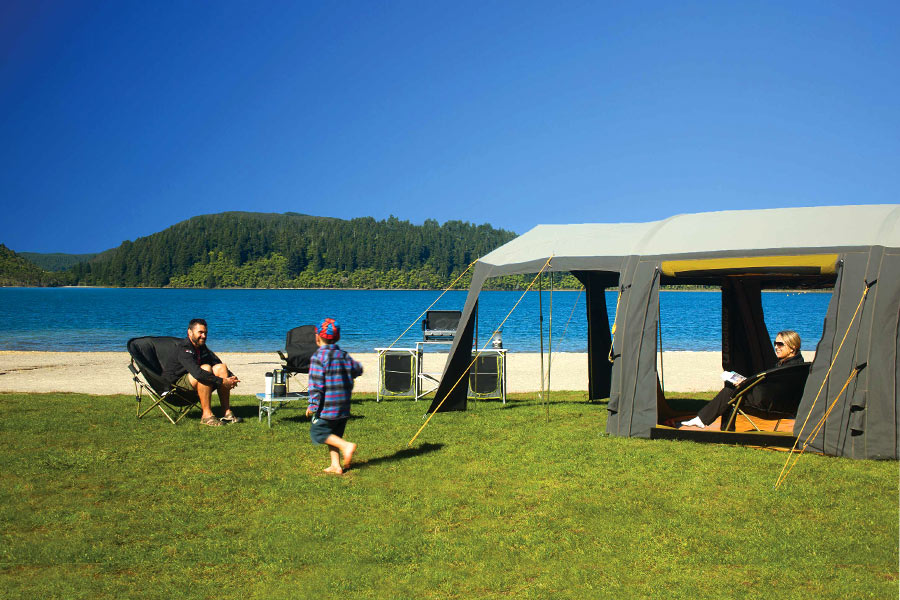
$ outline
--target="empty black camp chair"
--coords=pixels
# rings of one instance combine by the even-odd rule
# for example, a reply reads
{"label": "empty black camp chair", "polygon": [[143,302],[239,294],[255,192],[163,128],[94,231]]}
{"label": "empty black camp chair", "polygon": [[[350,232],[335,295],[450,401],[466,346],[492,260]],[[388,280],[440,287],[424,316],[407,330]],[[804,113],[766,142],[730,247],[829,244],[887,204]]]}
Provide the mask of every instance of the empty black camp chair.
{"label": "empty black camp chair", "polygon": [[[127,343],[127,348],[131,358],[130,368],[135,385],[135,396],[137,403],[137,417],[141,418],[154,408],[159,408],[169,421],[176,425],[191,409],[199,404],[199,397],[195,391],[189,392],[175,387],[164,380],[161,375],[162,371],[160,358],[165,358],[175,352],[175,344],[181,340],[175,337],[154,337],[149,336],[130,339]],[[141,400],[145,390],[154,402],[141,413]]]}
{"label": "empty black camp chair", "polygon": [[423,341],[451,341],[453,338],[461,317],[463,311],[455,310],[427,310],[425,318],[422,322],[423,336]]}
{"label": "empty black camp chair", "polygon": [[722,423],[727,423],[722,430],[733,430],[735,417],[739,413],[745,417],[756,430],[760,430],[751,417],[755,417],[780,421],[786,418],[795,418],[807,379],[811,363],[800,363],[793,365],[768,370],[743,380],[736,388],[735,393],[729,403],[732,408],[730,417],[726,420],[723,415]]}
{"label": "empty black camp chair", "polygon": [[290,377],[298,374],[309,374],[310,357],[315,353],[318,347],[316,343],[316,327],[312,325],[302,325],[289,330],[286,335],[285,352],[278,351],[278,355],[284,363],[283,368]]}

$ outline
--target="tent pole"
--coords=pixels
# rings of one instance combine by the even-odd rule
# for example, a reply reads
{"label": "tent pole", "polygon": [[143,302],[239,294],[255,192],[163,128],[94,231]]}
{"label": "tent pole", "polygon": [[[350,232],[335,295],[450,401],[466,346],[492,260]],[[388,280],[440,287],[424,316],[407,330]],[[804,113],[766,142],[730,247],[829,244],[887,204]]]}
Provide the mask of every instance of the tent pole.
{"label": "tent pole", "polygon": [[539,319],[540,341],[540,396],[542,403],[545,399],[544,390],[544,360],[543,327],[543,308],[542,304],[543,280],[543,269],[539,274]]}
{"label": "tent pole", "polygon": [[474,407],[477,408],[477,393],[478,371],[478,363],[477,359],[478,355],[478,334],[478,303],[476,302],[474,309],[475,327],[474,342],[474,346],[476,353],[476,358],[474,366],[475,380],[475,386],[476,388],[472,398]]}
{"label": "tent pole", "polygon": [[664,372],[663,355],[663,344],[661,324],[661,312],[660,303],[658,303],[658,326],[659,348],[659,354],[661,389],[665,396]]}
{"label": "tent pole", "polygon": [[549,270],[550,286],[550,308],[549,319],[548,342],[548,358],[547,367],[546,418],[548,423],[550,420],[550,415],[549,410],[550,398],[552,359],[552,314],[553,301],[554,279],[553,272]]}

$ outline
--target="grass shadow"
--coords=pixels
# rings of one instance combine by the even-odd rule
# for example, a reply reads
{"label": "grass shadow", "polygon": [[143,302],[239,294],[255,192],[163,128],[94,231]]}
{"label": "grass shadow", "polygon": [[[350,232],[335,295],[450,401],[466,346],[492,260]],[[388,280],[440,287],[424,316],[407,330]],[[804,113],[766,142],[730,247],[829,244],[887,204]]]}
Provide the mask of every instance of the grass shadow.
{"label": "grass shadow", "polygon": [[[305,415],[305,412],[300,412],[299,414],[295,414],[291,416],[286,416],[279,418],[279,421],[290,422],[309,423],[311,419]],[[362,415],[352,415],[348,417],[348,421],[355,421],[365,419],[366,417]]]}
{"label": "grass shadow", "polygon": [[[546,405],[545,401],[535,399],[533,400],[517,400],[514,402],[509,402],[505,405],[499,405],[498,408],[502,410],[510,410],[518,408],[541,406]],[[593,405],[607,404],[609,401],[589,401],[585,399],[565,400],[558,400],[552,399],[548,402],[550,406],[563,405],[584,405],[588,406]]]}
{"label": "grass shadow", "polygon": [[[259,407],[256,405],[246,406],[248,405],[232,405],[231,408],[232,412],[237,416],[246,420],[252,417],[257,419],[259,411]],[[214,408],[214,413],[217,409],[218,413],[221,417],[221,410]]]}
{"label": "grass shadow", "polygon": [[377,457],[357,462],[352,465],[352,470],[357,470],[379,465],[385,463],[395,462],[431,453],[439,450],[443,448],[444,444],[440,443],[427,443],[415,448],[405,448],[387,456]]}

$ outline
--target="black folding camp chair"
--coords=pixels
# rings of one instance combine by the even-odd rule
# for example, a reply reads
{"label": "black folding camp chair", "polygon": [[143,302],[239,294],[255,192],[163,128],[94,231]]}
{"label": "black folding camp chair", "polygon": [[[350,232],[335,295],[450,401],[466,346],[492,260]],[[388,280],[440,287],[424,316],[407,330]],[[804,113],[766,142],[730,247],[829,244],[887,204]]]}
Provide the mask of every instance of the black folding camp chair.
{"label": "black folding camp chair", "polygon": [[730,415],[727,420],[723,414],[723,430],[733,430],[735,418],[740,413],[756,431],[761,431],[752,418],[776,420],[775,431],[782,419],[794,419],[796,415],[810,369],[811,363],[799,363],[794,365],[767,370],[746,379],[736,386],[735,394],[729,402],[731,408]]}
{"label": "black folding camp chair", "polygon": [[284,352],[276,351],[283,362],[282,367],[289,377],[309,373],[310,359],[318,348],[316,341],[316,327],[312,325],[302,325],[292,329],[287,332]]}
{"label": "black folding camp chair", "polygon": [[[131,358],[129,368],[133,375],[137,405],[137,415],[140,419],[154,408],[158,408],[172,424],[176,424],[194,407],[199,405],[200,399],[195,391],[190,392],[173,386],[163,379],[160,357],[166,357],[175,351],[175,344],[181,340],[175,337],[155,337],[147,336],[130,339],[127,343],[127,348]],[[146,392],[153,403],[142,412],[141,407],[142,396]]]}

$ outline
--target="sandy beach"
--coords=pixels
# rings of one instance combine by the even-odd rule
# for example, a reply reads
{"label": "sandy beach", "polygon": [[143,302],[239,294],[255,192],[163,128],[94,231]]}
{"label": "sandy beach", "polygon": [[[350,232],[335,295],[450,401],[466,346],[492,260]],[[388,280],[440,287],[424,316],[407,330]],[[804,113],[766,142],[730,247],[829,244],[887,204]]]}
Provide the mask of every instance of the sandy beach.
{"label": "sandy beach", "polygon": [[[128,366],[130,358],[126,352],[36,352],[0,351],[0,392],[69,392],[89,394],[133,394],[134,386]],[[667,352],[663,355],[665,387],[667,391],[688,392],[714,390],[721,387],[721,355],[717,352]],[[280,362],[274,353],[226,353],[218,354],[241,379],[236,394],[253,394],[263,389],[265,372],[279,366]],[[552,390],[587,390],[587,353],[560,353],[553,355],[550,367],[550,385]],[[508,393],[536,392],[540,387],[541,358],[539,353],[508,353],[507,375]],[[356,381],[356,392],[375,393],[378,385],[377,355],[373,353],[353,354],[363,365],[366,373]],[[446,355],[428,354],[424,366],[425,371],[440,373]],[[805,359],[811,360],[814,354],[804,352]]]}

